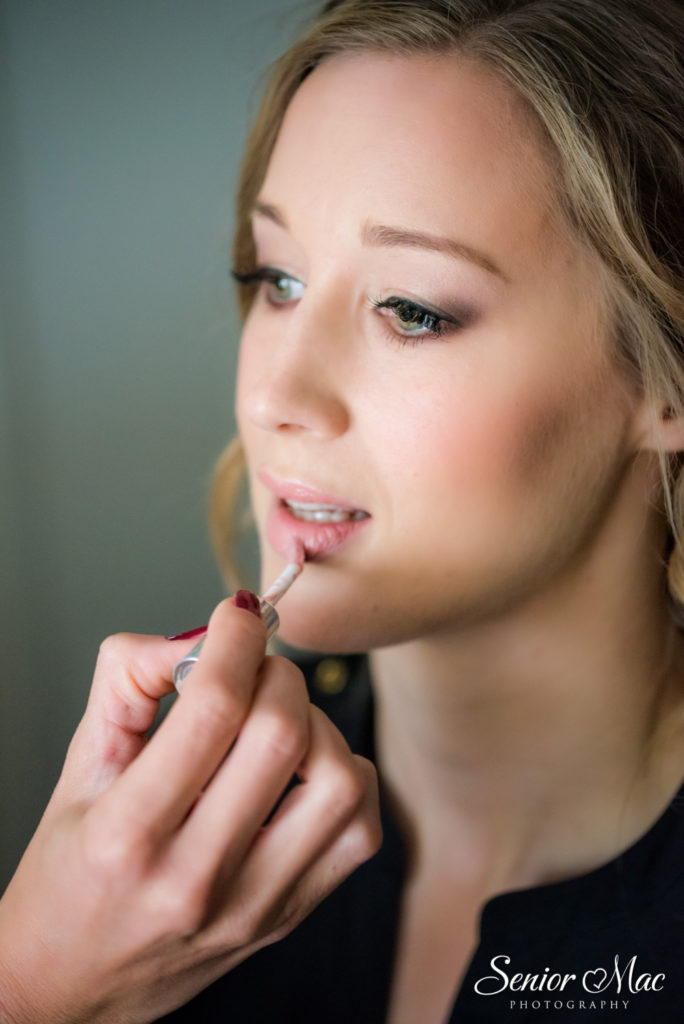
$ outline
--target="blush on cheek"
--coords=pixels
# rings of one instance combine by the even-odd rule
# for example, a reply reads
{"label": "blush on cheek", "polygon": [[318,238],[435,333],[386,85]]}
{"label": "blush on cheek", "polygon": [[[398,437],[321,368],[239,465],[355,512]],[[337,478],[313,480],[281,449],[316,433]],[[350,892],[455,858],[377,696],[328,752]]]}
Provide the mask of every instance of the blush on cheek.
{"label": "blush on cheek", "polygon": [[456,416],[452,412],[448,423],[429,448],[421,438],[413,451],[404,451],[405,464],[416,466],[416,483],[429,490],[435,505],[456,506],[463,510],[477,507],[483,522],[508,510],[508,515],[519,509],[519,502],[527,503],[540,486],[556,489],[565,479],[574,480],[576,460],[587,457],[591,432],[582,430],[582,421],[587,417],[579,401],[566,391],[564,395],[545,395],[542,400],[528,396],[499,400],[491,394],[486,411],[463,402]]}

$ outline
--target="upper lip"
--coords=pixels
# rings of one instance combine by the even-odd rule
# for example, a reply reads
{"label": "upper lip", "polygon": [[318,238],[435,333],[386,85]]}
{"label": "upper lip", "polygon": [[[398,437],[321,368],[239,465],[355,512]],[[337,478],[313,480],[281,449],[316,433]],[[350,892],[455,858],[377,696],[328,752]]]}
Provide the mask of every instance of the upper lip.
{"label": "upper lip", "polygon": [[331,505],[344,510],[353,511],[364,510],[359,506],[297,479],[285,479],[277,477],[265,470],[260,470],[257,474],[258,479],[277,497],[285,501],[307,502],[321,504]]}

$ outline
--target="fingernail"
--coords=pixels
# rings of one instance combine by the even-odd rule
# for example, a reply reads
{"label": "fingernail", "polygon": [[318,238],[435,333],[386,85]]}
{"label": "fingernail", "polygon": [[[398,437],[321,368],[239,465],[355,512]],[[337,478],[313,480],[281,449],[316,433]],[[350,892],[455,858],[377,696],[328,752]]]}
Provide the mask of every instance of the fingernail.
{"label": "fingernail", "polygon": [[207,632],[207,625],[199,627],[177,634],[167,636],[166,639],[171,640],[184,640]]}
{"label": "fingernail", "polygon": [[247,590],[238,590],[234,596],[233,601],[235,606],[249,611],[261,618],[260,602],[257,595]]}

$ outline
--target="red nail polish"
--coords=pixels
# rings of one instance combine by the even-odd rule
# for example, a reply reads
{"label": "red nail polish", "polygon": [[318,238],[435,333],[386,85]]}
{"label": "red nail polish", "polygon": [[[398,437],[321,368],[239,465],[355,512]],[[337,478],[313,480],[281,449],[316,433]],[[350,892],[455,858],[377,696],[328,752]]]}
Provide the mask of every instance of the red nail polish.
{"label": "red nail polish", "polygon": [[234,596],[233,601],[235,606],[249,611],[261,618],[260,602],[257,595],[247,590],[238,590]]}
{"label": "red nail polish", "polygon": [[208,627],[206,626],[199,627],[177,634],[167,636],[166,639],[171,640],[182,640],[197,636],[206,632]]}

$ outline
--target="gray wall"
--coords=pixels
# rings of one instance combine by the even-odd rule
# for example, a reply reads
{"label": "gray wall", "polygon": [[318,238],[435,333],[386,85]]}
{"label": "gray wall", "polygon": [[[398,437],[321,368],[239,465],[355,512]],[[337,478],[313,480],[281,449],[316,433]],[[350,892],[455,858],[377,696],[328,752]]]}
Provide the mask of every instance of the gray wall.
{"label": "gray wall", "polygon": [[85,703],[98,642],[112,631],[171,632],[201,624],[224,591],[206,539],[205,502],[212,463],[233,430],[232,398],[238,327],[227,277],[232,195],[242,144],[264,69],[292,35],[311,5],[281,0],[7,0],[0,4],[0,302],[0,620],[2,663],[0,690],[0,886],[7,880],[57,778],[66,745]]}

